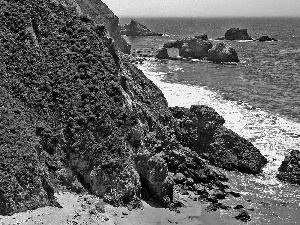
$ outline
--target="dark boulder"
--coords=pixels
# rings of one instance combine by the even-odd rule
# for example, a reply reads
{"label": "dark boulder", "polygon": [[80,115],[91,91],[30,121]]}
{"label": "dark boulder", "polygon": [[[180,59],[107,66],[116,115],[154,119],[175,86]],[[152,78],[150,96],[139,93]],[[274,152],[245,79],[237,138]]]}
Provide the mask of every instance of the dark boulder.
{"label": "dark boulder", "polygon": [[267,42],[274,41],[279,41],[276,39],[272,38],[268,36],[262,36],[257,40],[263,42],[269,41]]}
{"label": "dark boulder", "polygon": [[157,33],[152,31],[144,25],[134,20],[130,20],[132,21],[128,24],[125,24],[122,33],[123,35],[132,36],[161,36],[164,34]]}
{"label": "dark boulder", "polygon": [[292,150],[289,155],[287,155],[279,168],[279,173],[277,176],[277,178],[283,181],[284,181],[295,184],[300,184],[300,151],[298,150]]}
{"label": "dark boulder", "polygon": [[253,40],[249,35],[247,31],[247,29],[231,28],[230,29],[226,31],[225,35],[225,39],[228,40]]}
{"label": "dark boulder", "polygon": [[241,211],[240,209],[240,213],[236,216],[234,217],[238,220],[242,220],[240,221],[246,222],[251,221],[251,217],[247,211],[242,209]]}
{"label": "dark boulder", "polygon": [[169,59],[169,56],[167,48],[163,47],[164,48],[159,49],[156,55],[156,58],[161,59]]}
{"label": "dark boulder", "polygon": [[262,155],[258,149],[254,147],[252,143],[241,137],[229,129],[228,129],[223,126],[224,122],[223,118],[211,108],[206,106],[194,106],[189,109],[178,107],[171,108],[174,117],[178,119],[176,128],[175,129],[176,136],[182,145],[190,148],[195,151],[204,158],[210,161],[213,165],[230,170],[239,170],[237,171],[253,174],[261,173],[263,167],[267,162],[266,158]]}
{"label": "dark boulder", "polygon": [[232,62],[239,62],[239,60],[238,56],[236,52],[233,48],[229,46],[224,43],[217,43],[213,48],[209,49],[208,54],[207,60],[215,63]]}

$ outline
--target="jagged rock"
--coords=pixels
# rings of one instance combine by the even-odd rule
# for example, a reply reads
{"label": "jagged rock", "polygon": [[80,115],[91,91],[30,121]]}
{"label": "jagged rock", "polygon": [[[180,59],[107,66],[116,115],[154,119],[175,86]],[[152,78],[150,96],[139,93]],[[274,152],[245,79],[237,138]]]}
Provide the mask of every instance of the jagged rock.
{"label": "jagged rock", "polygon": [[195,151],[204,158],[210,161],[213,165],[230,170],[236,170],[247,173],[256,174],[261,172],[263,167],[267,162],[266,158],[262,155],[258,149],[254,147],[252,143],[241,137],[229,129],[228,129],[223,126],[224,122],[223,118],[211,108],[206,106],[197,106],[193,105],[190,109],[179,107],[175,107],[171,108],[174,117],[178,119],[177,128],[175,128],[176,137],[182,145],[190,148]]}
{"label": "jagged rock", "polygon": [[277,39],[272,38],[268,36],[262,36],[258,38],[258,41],[264,42],[267,41],[277,41]]}
{"label": "jagged rock", "polygon": [[206,41],[201,38],[191,37],[192,38],[187,38],[183,39],[183,44],[179,50],[179,55],[186,58],[197,58],[201,59],[207,57],[208,55],[208,50],[212,48],[212,43],[208,41]]}
{"label": "jagged rock", "polygon": [[161,59],[169,59],[169,56],[167,48],[163,47],[164,48],[159,49],[156,55],[156,58]]}
{"label": "jagged rock", "polygon": [[238,56],[236,52],[233,48],[229,46],[224,43],[218,43],[212,48],[208,50],[208,55],[207,60],[215,63],[230,62],[239,62]]}
{"label": "jagged rock", "polygon": [[124,30],[122,32],[123,35],[132,36],[162,36],[162,34],[158,33],[152,31],[144,25],[134,20],[131,20],[129,24],[125,24],[124,26]]}
{"label": "jagged rock", "polygon": [[278,170],[279,171],[279,175],[278,173],[277,178],[283,181],[284,181],[295,184],[300,184],[300,151],[298,150],[292,150],[285,158]]}
{"label": "jagged rock", "polygon": [[253,40],[249,35],[247,31],[247,29],[231,28],[230,29],[226,31],[225,35],[225,39],[228,40]]}
{"label": "jagged rock", "polygon": [[153,195],[156,200],[161,203],[165,206],[169,205],[173,198],[173,190],[174,182],[172,177],[168,175],[168,167],[166,162],[163,158],[161,154],[157,154],[151,157],[150,154],[139,154],[136,158],[137,171],[138,171],[141,177],[143,186],[145,188]]}

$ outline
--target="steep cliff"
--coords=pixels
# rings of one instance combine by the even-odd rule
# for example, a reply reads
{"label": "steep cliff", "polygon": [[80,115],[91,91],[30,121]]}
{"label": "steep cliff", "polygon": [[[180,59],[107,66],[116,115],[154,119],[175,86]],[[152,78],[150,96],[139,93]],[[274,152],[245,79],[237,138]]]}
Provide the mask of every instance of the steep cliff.
{"label": "steep cliff", "polygon": [[83,14],[87,15],[97,23],[104,24],[109,34],[114,40],[115,46],[124,53],[129,54],[130,52],[130,46],[126,41],[121,35],[121,27],[119,24],[119,18],[109,9],[107,5],[100,0],[54,0],[60,3],[65,6],[73,8],[79,15]]}
{"label": "steep cliff", "polygon": [[[112,204],[140,207],[140,198],[145,196],[153,198],[163,205],[171,207],[173,199],[173,186],[179,180],[173,179],[173,175],[183,174],[184,187],[209,195],[204,189],[220,189],[224,192],[226,177],[187,147],[175,129],[179,122],[173,116],[161,91],[122,55],[116,49],[104,26],[94,22],[87,16],[74,11],[73,7],[67,7],[56,0],[0,0],[0,108],[1,112],[0,125],[0,214],[5,215],[49,205],[57,205],[53,196],[57,188],[63,185],[76,191],[84,189]],[[78,186],[68,181],[77,180]],[[194,134],[189,130],[188,139]],[[200,188],[198,184],[202,184],[204,188]]]}

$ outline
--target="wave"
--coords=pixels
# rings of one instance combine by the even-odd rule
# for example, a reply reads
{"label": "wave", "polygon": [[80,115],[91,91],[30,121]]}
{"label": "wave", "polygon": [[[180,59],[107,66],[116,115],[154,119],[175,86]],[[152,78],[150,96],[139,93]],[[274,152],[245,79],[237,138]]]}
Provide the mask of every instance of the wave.
{"label": "wave", "polygon": [[176,106],[189,107],[194,104],[208,105],[216,110],[219,114],[223,116],[226,121],[225,126],[252,142],[267,158],[269,162],[264,169],[264,176],[269,178],[262,182],[277,183],[276,177],[277,171],[286,154],[290,152],[293,149],[300,149],[300,123],[292,121],[278,115],[272,114],[258,108],[253,107],[247,103],[227,100],[224,100],[218,93],[211,90],[204,86],[201,87],[197,86],[174,83],[167,83],[162,81],[166,73],[158,72],[151,72],[151,65],[147,63],[139,66],[146,76],[156,84],[163,92],[170,106]]}

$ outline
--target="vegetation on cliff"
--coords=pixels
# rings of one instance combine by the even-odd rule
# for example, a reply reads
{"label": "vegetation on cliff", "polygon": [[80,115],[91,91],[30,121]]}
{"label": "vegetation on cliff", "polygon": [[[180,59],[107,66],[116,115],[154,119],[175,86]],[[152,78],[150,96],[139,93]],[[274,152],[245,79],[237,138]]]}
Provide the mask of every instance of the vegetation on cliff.
{"label": "vegetation on cliff", "polygon": [[[87,16],[54,0],[0,0],[0,108],[1,112],[0,129],[0,213],[4,215],[48,205],[57,205],[53,196],[55,190],[60,184],[79,192],[83,189],[103,198],[109,203],[117,205],[129,204],[139,208],[141,196],[154,198],[164,206],[174,207],[173,196],[173,187],[176,183],[209,197],[206,188],[224,192],[226,177],[202,159],[180,137],[178,118],[174,118],[161,91],[122,55],[116,51],[113,40],[108,35],[104,26],[96,23]],[[179,180],[173,177],[181,174],[186,178]],[[189,134],[191,138],[200,132]],[[261,154],[255,150],[254,154]]]}

